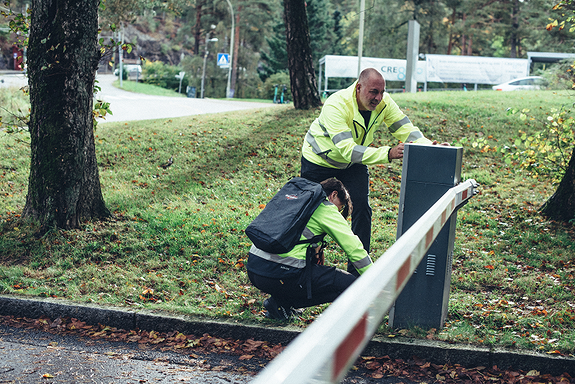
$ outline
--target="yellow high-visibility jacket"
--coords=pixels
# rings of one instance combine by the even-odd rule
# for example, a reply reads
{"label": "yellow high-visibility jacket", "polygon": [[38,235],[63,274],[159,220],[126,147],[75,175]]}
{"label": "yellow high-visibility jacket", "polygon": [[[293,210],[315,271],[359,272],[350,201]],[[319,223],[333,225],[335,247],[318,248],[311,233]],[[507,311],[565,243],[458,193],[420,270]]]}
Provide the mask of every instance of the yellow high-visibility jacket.
{"label": "yellow high-visibility jacket", "polygon": [[356,96],[356,82],[349,87],[333,94],[326,101],[319,116],[311,125],[306,135],[302,149],[302,157],[315,164],[330,168],[344,169],[356,163],[368,165],[389,163],[388,153],[391,148],[387,146],[377,147],[368,147],[373,141],[374,131],[386,126],[393,136],[402,142],[406,143],[410,142],[427,144],[431,143],[400,109],[388,93],[384,93],[382,101],[371,114],[369,126],[365,127],[364,117],[359,112]]}
{"label": "yellow high-visibility jacket", "polygon": [[[326,200],[319,205],[310,218],[300,240],[311,239],[314,235],[328,234],[344,251],[350,261],[360,274],[364,272],[372,265],[372,261],[358,237],[352,232],[349,224],[338,211],[337,206]],[[309,244],[297,244],[290,252],[283,254],[274,254],[266,252],[253,245],[250,250],[247,266],[248,270],[259,275],[274,278],[282,278],[295,277],[304,271],[306,264],[306,252]]]}

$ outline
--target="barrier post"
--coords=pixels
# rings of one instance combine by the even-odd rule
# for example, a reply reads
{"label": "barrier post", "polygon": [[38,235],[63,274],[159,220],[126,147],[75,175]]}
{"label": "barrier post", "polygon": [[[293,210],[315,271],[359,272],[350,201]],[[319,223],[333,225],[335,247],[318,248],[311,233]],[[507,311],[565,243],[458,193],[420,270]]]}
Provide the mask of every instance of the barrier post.
{"label": "barrier post", "polygon": [[[448,308],[452,259],[457,215],[455,211],[435,239],[398,298],[389,313],[389,326],[397,328],[406,328],[417,326],[426,329],[443,327]],[[404,154],[399,209],[397,229],[397,239],[403,235],[441,196],[460,182],[463,148],[431,145],[406,144]]]}

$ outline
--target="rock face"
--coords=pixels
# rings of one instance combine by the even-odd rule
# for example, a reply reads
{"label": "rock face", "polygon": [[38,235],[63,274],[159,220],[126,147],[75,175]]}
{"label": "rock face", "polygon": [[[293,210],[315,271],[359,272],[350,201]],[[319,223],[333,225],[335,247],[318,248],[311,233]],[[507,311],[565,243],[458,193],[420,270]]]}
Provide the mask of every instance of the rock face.
{"label": "rock face", "polygon": [[[174,65],[179,65],[183,57],[193,55],[193,37],[189,35],[181,33],[180,29],[185,27],[175,20],[170,20],[170,26],[166,28],[166,21],[160,17],[155,17],[153,20],[156,29],[153,33],[142,20],[136,20],[134,24],[126,25],[124,29],[124,41],[134,44],[133,51],[129,53],[125,51],[123,53],[124,62],[129,63],[134,63],[141,58],[151,61],[161,61],[167,64]],[[5,36],[0,34],[0,70],[13,69],[12,48],[12,40],[14,35]],[[112,72],[112,67],[109,65],[113,58],[117,59],[117,49],[108,49],[100,61],[100,65],[98,71],[102,73]],[[111,32],[108,31],[101,34],[106,44],[109,43],[112,36]],[[178,40],[185,41],[185,45],[177,43]]]}
{"label": "rock face", "polygon": [[[135,63],[142,58],[148,61],[160,61],[170,65],[178,65],[184,56],[193,55],[193,51],[175,43],[176,33],[167,33],[162,27],[161,21],[158,21],[159,26],[156,32],[150,32],[143,24],[135,24],[127,25],[124,29],[124,41],[133,44],[133,49],[131,53],[124,51],[123,56],[125,63]],[[113,55],[116,60],[117,54],[117,50],[109,51],[105,54],[100,63],[100,70],[107,66],[106,70],[110,71],[109,63]],[[179,25],[173,26],[177,30]]]}

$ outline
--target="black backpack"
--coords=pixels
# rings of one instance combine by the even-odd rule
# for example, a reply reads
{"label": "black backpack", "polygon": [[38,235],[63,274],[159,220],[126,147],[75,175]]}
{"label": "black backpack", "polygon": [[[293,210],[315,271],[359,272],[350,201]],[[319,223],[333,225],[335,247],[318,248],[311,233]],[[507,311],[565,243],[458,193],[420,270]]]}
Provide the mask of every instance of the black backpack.
{"label": "black backpack", "polygon": [[267,252],[277,254],[290,252],[296,244],[309,243],[320,243],[325,235],[320,235],[299,241],[309,219],[320,203],[327,199],[321,184],[299,177],[295,177],[285,184],[271,200],[257,217],[250,223],[245,232],[256,247]]}

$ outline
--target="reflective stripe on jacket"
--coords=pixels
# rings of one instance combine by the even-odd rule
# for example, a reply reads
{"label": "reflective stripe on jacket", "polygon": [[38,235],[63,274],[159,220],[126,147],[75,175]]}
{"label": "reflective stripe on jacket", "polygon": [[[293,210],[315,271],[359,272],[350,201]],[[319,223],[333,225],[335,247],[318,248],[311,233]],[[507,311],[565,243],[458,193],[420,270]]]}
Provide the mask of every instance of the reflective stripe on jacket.
{"label": "reflective stripe on jacket", "polygon": [[311,125],[306,135],[302,149],[302,155],[310,162],[324,167],[344,169],[355,163],[369,165],[385,163],[389,162],[388,154],[390,147],[386,146],[378,147],[368,147],[373,141],[374,132],[380,128],[387,127],[392,136],[405,143],[409,142],[430,144],[431,143],[400,109],[388,93],[384,93],[382,101],[371,114],[369,125],[366,129],[363,116],[359,112],[356,96],[356,82],[349,87],[335,93],[328,98],[322,108],[320,115]]}
{"label": "reflective stripe on jacket", "polygon": [[[371,266],[372,262],[359,239],[352,231],[348,223],[339,212],[335,205],[326,200],[314,212],[309,220],[301,239],[311,238],[315,235],[328,234],[345,252],[349,260],[360,273],[364,272]],[[283,254],[274,254],[266,252],[252,245],[249,254],[247,269],[254,273],[271,278],[281,278],[294,277],[302,273],[306,265],[306,251],[309,244],[297,244],[290,252]],[[310,232],[305,236],[306,230]]]}

